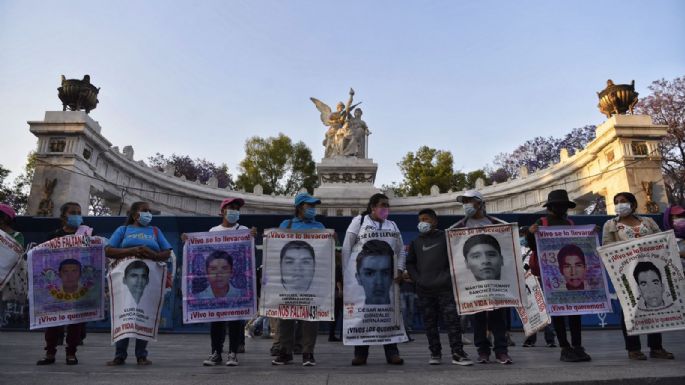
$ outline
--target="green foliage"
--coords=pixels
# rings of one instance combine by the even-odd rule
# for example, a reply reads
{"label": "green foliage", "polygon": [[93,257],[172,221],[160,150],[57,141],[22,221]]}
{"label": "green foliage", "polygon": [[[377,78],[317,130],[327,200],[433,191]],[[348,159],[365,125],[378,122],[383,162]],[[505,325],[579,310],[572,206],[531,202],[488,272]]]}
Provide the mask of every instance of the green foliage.
{"label": "green foliage", "polygon": [[25,214],[26,212],[31,185],[33,178],[36,162],[35,152],[30,152],[27,158],[27,163],[22,174],[15,178],[11,186],[6,182],[6,178],[9,176],[10,170],[6,169],[0,165],[0,202],[8,204],[12,206],[18,214]]}
{"label": "green foliage", "polygon": [[237,177],[236,188],[251,192],[257,184],[261,185],[265,194],[275,193],[282,195],[291,195],[296,193],[303,187],[312,192],[317,182],[317,177],[315,171],[315,164],[312,158],[311,150],[301,141],[293,144],[291,139],[281,133],[276,137],[261,138],[256,136],[248,139],[245,145],[245,157],[240,164],[241,174]]}

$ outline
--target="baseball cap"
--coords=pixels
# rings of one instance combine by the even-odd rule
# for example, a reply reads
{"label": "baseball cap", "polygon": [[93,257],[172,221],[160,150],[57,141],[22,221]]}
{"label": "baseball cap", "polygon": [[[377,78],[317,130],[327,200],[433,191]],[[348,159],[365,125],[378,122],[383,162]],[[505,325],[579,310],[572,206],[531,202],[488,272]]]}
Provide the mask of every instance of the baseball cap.
{"label": "baseball cap", "polygon": [[301,192],[296,195],[294,200],[295,206],[298,206],[303,203],[319,204],[322,202],[318,199],[313,197],[309,194],[305,192]]}
{"label": "baseball cap", "polygon": [[234,202],[238,202],[241,207],[244,205],[245,201],[241,198],[227,198],[222,201],[220,206],[220,210],[223,210],[224,207]]}
{"label": "baseball cap", "polygon": [[16,213],[14,209],[10,206],[6,204],[0,204],[0,212],[2,212],[7,215],[10,219],[14,219],[16,217]]}
{"label": "baseball cap", "polygon": [[464,198],[473,198],[477,199],[483,203],[484,199],[481,193],[476,190],[468,190],[463,194],[458,196],[456,200],[460,203],[463,203]]}

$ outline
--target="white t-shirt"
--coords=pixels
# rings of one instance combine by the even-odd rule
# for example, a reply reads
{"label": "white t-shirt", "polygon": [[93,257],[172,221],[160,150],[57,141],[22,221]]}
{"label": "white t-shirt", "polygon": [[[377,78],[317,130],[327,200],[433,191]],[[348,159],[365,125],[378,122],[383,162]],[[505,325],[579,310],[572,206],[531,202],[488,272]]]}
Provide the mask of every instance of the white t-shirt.
{"label": "white t-shirt", "polygon": [[233,230],[242,230],[249,229],[245,226],[243,226],[238,223],[231,227],[224,227],[223,224],[213,227],[208,231],[210,232],[220,231]]}
{"label": "white t-shirt", "polygon": [[[362,216],[357,214],[352,220],[346,232],[345,240],[343,244],[343,248],[342,253],[343,261],[347,261],[351,254],[352,248],[357,241],[357,236],[362,229],[362,228],[372,230],[388,230],[400,232],[400,231],[395,222],[388,220],[381,222],[374,221],[369,215],[365,215],[363,221],[361,220]],[[398,270],[404,271],[406,267],[406,253],[402,239],[400,234],[397,245],[392,245],[393,249],[398,256],[397,263]]]}

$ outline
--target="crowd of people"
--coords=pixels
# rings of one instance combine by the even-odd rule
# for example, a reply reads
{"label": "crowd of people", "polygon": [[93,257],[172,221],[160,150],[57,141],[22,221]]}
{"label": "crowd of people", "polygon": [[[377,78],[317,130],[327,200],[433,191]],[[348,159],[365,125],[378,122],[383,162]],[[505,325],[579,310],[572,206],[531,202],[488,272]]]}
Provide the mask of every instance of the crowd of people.
{"label": "crowd of people", "polygon": [[[440,340],[440,319],[448,337],[451,363],[463,366],[491,362],[491,352],[498,363],[513,364],[509,353],[510,307],[480,312],[469,317],[473,328],[473,342],[477,350],[477,359],[471,359],[464,349],[464,317],[459,314],[454,295],[446,231],[438,228],[438,214],[432,209],[421,209],[417,217],[419,235],[405,247],[400,236],[395,245],[371,240],[360,243],[365,234],[385,229],[400,232],[397,224],[389,219],[390,199],[382,194],[373,194],[363,212],[351,219],[337,256],[335,283],[336,322],[330,325],[329,341],[341,341],[335,335],[341,325],[343,280],[342,269],[357,249],[357,281],[365,290],[367,304],[389,304],[388,287],[401,284],[405,322],[409,331],[414,317],[414,299],[418,303],[429,348],[428,364],[437,365],[442,362],[442,348]],[[314,355],[319,327],[318,322],[286,319],[267,319],[263,316],[249,321],[210,322],[210,355],[202,364],[206,366],[224,365],[237,366],[245,329],[250,334],[257,325],[264,326],[262,332],[274,339],[271,351],[273,366],[292,364],[294,354],[302,354],[302,366],[316,366]],[[152,225],[153,217],[148,202],[137,202],[131,205],[125,224],[117,228],[109,239],[104,252],[109,260],[131,257],[165,262],[171,255],[172,247],[160,229]],[[638,205],[635,196],[627,191],[613,197],[616,215],[595,231],[600,232],[603,245],[640,237],[673,228],[678,239],[681,258],[685,258],[685,210],[680,206],[669,207],[664,214],[662,228],[651,218],[637,215]],[[550,192],[544,206],[547,212],[530,226],[520,228],[520,243],[523,249],[524,268],[541,277],[535,235],[540,227],[575,225],[567,212],[576,206],[563,189]],[[552,325],[545,330],[546,346],[555,347],[555,337],[561,349],[560,360],[566,362],[590,361],[591,357],[583,348],[581,315],[552,316]],[[503,256],[498,244],[485,236],[462,247],[466,265],[476,280],[500,279]],[[76,351],[86,335],[85,323],[45,328],[45,353],[38,365],[55,364],[58,343],[63,339],[66,350],[66,365],[77,365]],[[448,228],[474,228],[507,222],[487,213],[485,199],[480,192],[473,190],[460,195],[457,200],[464,206],[465,217]],[[324,225],[315,219],[320,200],[306,193],[295,196],[293,217],[280,223],[279,228],[295,230],[324,229]],[[559,270],[565,279],[567,290],[583,290],[586,262],[582,250],[570,244],[558,257]],[[225,278],[232,275],[233,263],[229,256],[216,255],[206,260],[207,277],[221,277],[206,288],[208,297],[225,297],[235,290]],[[310,285],[302,278],[303,269],[313,269],[313,258],[302,243],[281,251],[281,270],[292,270],[288,276],[301,277],[282,285]],[[95,230],[83,224],[82,209],[77,203],[67,202],[60,207],[60,227],[50,234],[49,239],[76,234],[97,235]],[[241,207],[246,203],[241,198],[226,198],[220,205],[221,223],[209,229],[209,232],[248,229],[239,223]],[[143,290],[149,279],[150,271],[144,263],[127,269],[124,280],[132,295]],[[0,229],[24,247],[24,236],[14,229],[15,211],[8,205],[0,203]],[[642,288],[647,307],[651,305],[648,292],[650,285],[661,285],[660,273],[644,266],[635,271],[635,279]],[[645,360],[639,336],[629,336],[622,314],[621,323],[628,359]],[[650,359],[674,359],[673,354],[664,349],[661,333],[647,335]],[[63,282],[78,281],[81,271],[81,264],[65,260],[59,267],[58,273]],[[1,293],[3,297],[14,295],[26,281],[26,270],[19,268]],[[107,365],[116,366],[125,364],[129,342],[128,338],[116,341],[114,357]],[[402,365],[404,361],[396,343],[382,345],[389,365]],[[147,340],[135,339],[135,353],[138,365],[149,365]],[[354,346],[352,366],[365,365],[369,354],[369,345]],[[523,342],[524,347],[535,346],[536,336],[532,335]],[[78,284],[70,286],[65,283],[62,290],[68,293],[78,290]],[[228,354],[223,352],[228,331]],[[257,228],[251,228],[252,235],[257,235]]]}

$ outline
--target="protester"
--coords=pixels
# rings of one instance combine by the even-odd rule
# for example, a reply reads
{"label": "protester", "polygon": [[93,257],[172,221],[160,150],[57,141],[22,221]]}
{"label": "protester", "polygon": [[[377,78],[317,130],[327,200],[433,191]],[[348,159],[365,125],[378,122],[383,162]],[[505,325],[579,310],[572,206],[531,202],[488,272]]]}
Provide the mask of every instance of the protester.
{"label": "protester", "polygon": [[[27,261],[21,256],[11,276],[8,277],[4,287],[0,291],[0,319],[10,319],[10,314],[5,315],[7,310],[5,307],[10,301],[21,303],[25,303],[27,298],[28,284]],[[13,208],[3,202],[0,206],[0,229],[14,239],[23,251],[25,245],[25,241],[22,233],[14,229],[16,214]]]}
{"label": "protester", "polygon": [[434,210],[430,209],[422,209],[418,216],[419,222],[418,226],[419,236],[410,243],[405,267],[415,284],[430,352],[429,365],[437,365],[441,363],[442,349],[438,325],[441,317],[446,328],[450,344],[452,363],[458,365],[472,365],[473,363],[463,349],[461,326],[453,291],[446,237],[445,232],[437,228],[438,218]]}
{"label": "protester", "polygon": [[[495,358],[500,364],[513,364],[512,360],[508,353],[508,346],[506,324],[505,318],[508,314],[508,309],[503,308],[480,312],[473,315],[474,343],[478,350],[478,363],[488,363],[491,351],[491,343],[487,337],[488,328],[492,333],[493,337]],[[500,279],[500,273],[503,262],[497,241],[491,236],[487,235],[470,237],[465,245],[464,255],[467,260],[467,265],[473,273],[477,280],[486,279]],[[505,223],[500,219],[487,215],[485,202],[481,193],[475,190],[470,190],[457,197],[457,201],[463,204],[465,215],[463,219],[454,224],[449,228],[472,228]],[[469,263],[469,253],[479,246],[485,254],[493,256],[485,258],[483,263],[488,262],[486,266],[474,263]]]}
{"label": "protester", "polygon": [[[621,241],[629,240],[660,232],[661,230],[653,219],[637,215],[636,211],[638,207],[637,200],[631,192],[620,192],[614,196],[613,200],[617,216],[607,221],[603,227],[602,245],[607,245]],[[647,356],[641,352],[640,335],[628,336],[623,314],[619,314],[625,345],[630,360],[646,360]],[[670,359],[674,358],[673,354],[663,349],[661,333],[652,333],[647,335],[647,340],[651,358]],[[639,281],[640,270],[636,267],[635,281]],[[655,274],[646,265],[646,271],[642,274]],[[656,274],[660,274],[655,266]],[[674,211],[671,207],[670,213]]]}
{"label": "protester", "polygon": [[[243,325],[241,321],[237,320],[232,321],[224,321],[210,322],[211,355],[207,359],[203,361],[203,366],[213,366],[220,365],[223,361],[222,357],[226,335],[228,329],[229,349],[225,366],[238,366],[238,360],[237,355],[241,340],[240,335],[243,334]],[[244,200],[240,198],[225,198],[220,205],[220,214],[222,221],[220,224],[209,229],[209,232],[240,230],[247,230],[247,227],[239,224],[240,210],[244,204]],[[230,283],[230,279],[233,271],[233,262],[231,258],[231,263],[222,263],[227,268],[230,266],[230,273],[225,273],[220,276],[221,280],[227,284],[229,290],[223,296],[234,296],[236,292]],[[206,290],[213,290],[214,295],[217,293],[210,284]],[[252,235],[256,236],[256,228],[252,228]],[[223,259],[215,259],[217,263],[221,263]],[[208,267],[207,275],[209,276],[210,272]],[[208,257],[208,266],[211,264]]]}
{"label": "protester", "polygon": [[673,229],[677,240],[682,265],[685,269],[685,208],[679,205],[675,205],[668,208],[664,213],[663,219],[664,229],[667,230]]}
{"label": "protester", "polygon": [[[315,347],[318,330],[318,322],[314,321],[309,321],[286,319],[280,319],[278,322],[278,330],[280,349],[278,357],[272,360],[272,365],[282,365],[289,364],[293,358],[294,345],[298,343],[302,345],[302,366],[314,366],[316,363],[313,352]],[[317,213],[316,209],[316,205],[322,202],[318,199],[313,197],[305,192],[296,195],[294,202],[295,210],[295,214],[293,218],[285,220],[280,224],[279,228],[284,229],[302,230],[311,229],[324,229],[324,225],[314,219]],[[297,268],[296,266],[292,272],[296,276],[298,270],[309,270],[303,267]],[[290,287],[291,281],[284,282],[284,286]],[[291,269],[285,269],[290,273]]]}
{"label": "protester", "polygon": [[[540,277],[540,268],[537,259],[537,247],[535,239],[535,234],[539,226],[571,226],[575,223],[567,217],[567,213],[570,208],[575,208],[576,204],[568,199],[568,195],[566,190],[553,190],[548,195],[547,202],[543,205],[547,210],[546,216],[539,219],[532,225],[528,229],[527,241],[529,246],[533,252],[530,259],[530,265],[531,271],[535,276]],[[582,346],[581,329],[581,315],[570,315],[568,316],[555,316],[551,317],[561,349],[560,360],[566,362],[573,362],[590,361],[591,357],[587,354]],[[571,337],[571,344],[568,343],[566,332],[566,318],[568,320]]]}
{"label": "protester", "polygon": [[[167,261],[171,254],[171,246],[161,231],[156,227],[150,225],[153,217],[147,202],[136,202],[131,205],[125,225],[117,228],[112,235],[105,249],[106,257],[114,259],[133,257],[160,262]],[[115,358],[106,364],[110,366],[124,365],[126,359],[129,342],[128,337],[115,342]],[[148,341],[141,339],[136,339],[135,350],[138,365],[151,365],[151,361],[147,359],[148,353],[146,349]]]}
{"label": "protester", "polygon": [[[365,211],[361,214],[353,218],[347,230],[343,244],[342,252],[343,266],[347,266],[350,260],[352,252],[355,247],[362,248],[358,244],[360,241],[360,236],[367,232],[371,232],[385,229],[391,231],[399,232],[397,225],[392,221],[387,219],[389,214],[389,202],[388,197],[383,194],[377,193],[370,198]],[[383,345],[387,364],[402,365],[404,361],[400,356],[396,343],[392,343]],[[391,245],[397,260],[397,273],[399,277],[405,268],[405,262],[404,247],[400,236],[397,241],[397,245]],[[353,366],[365,365],[368,357],[369,349],[369,345],[358,345],[354,347],[354,359],[351,361]],[[397,278],[394,282],[398,283]]]}
{"label": "protester", "polygon": [[[329,335],[328,342],[338,342],[342,341],[342,329],[343,305],[343,275],[341,261],[341,252],[336,249],[335,257],[336,261],[335,272],[335,289],[334,296],[335,294],[334,303],[334,320],[329,322]],[[341,335],[341,338],[336,337],[336,332]]]}
{"label": "protester", "polygon": [[[37,365],[47,365],[55,363],[56,348],[59,343],[60,338],[66,327],[66,365],[75,365],[79,363],[76,357],[77,346],[81,343],[85,329],[85,323],[78,323],[64,326],[49,327],[45,329],[46,354],[43,359],[37,361]],[[60,207],[60,227],[47,238],[49,240],[79,233],[91,233],[92,229],[82,225],[83,221],[81,214],[81,208],[79,204],[74,202],[67,202]],[[59,274],[64,274],[65,269],[70,268],[61,264],[59,268]],[[80,264],[78,271],[80,275]]]}

